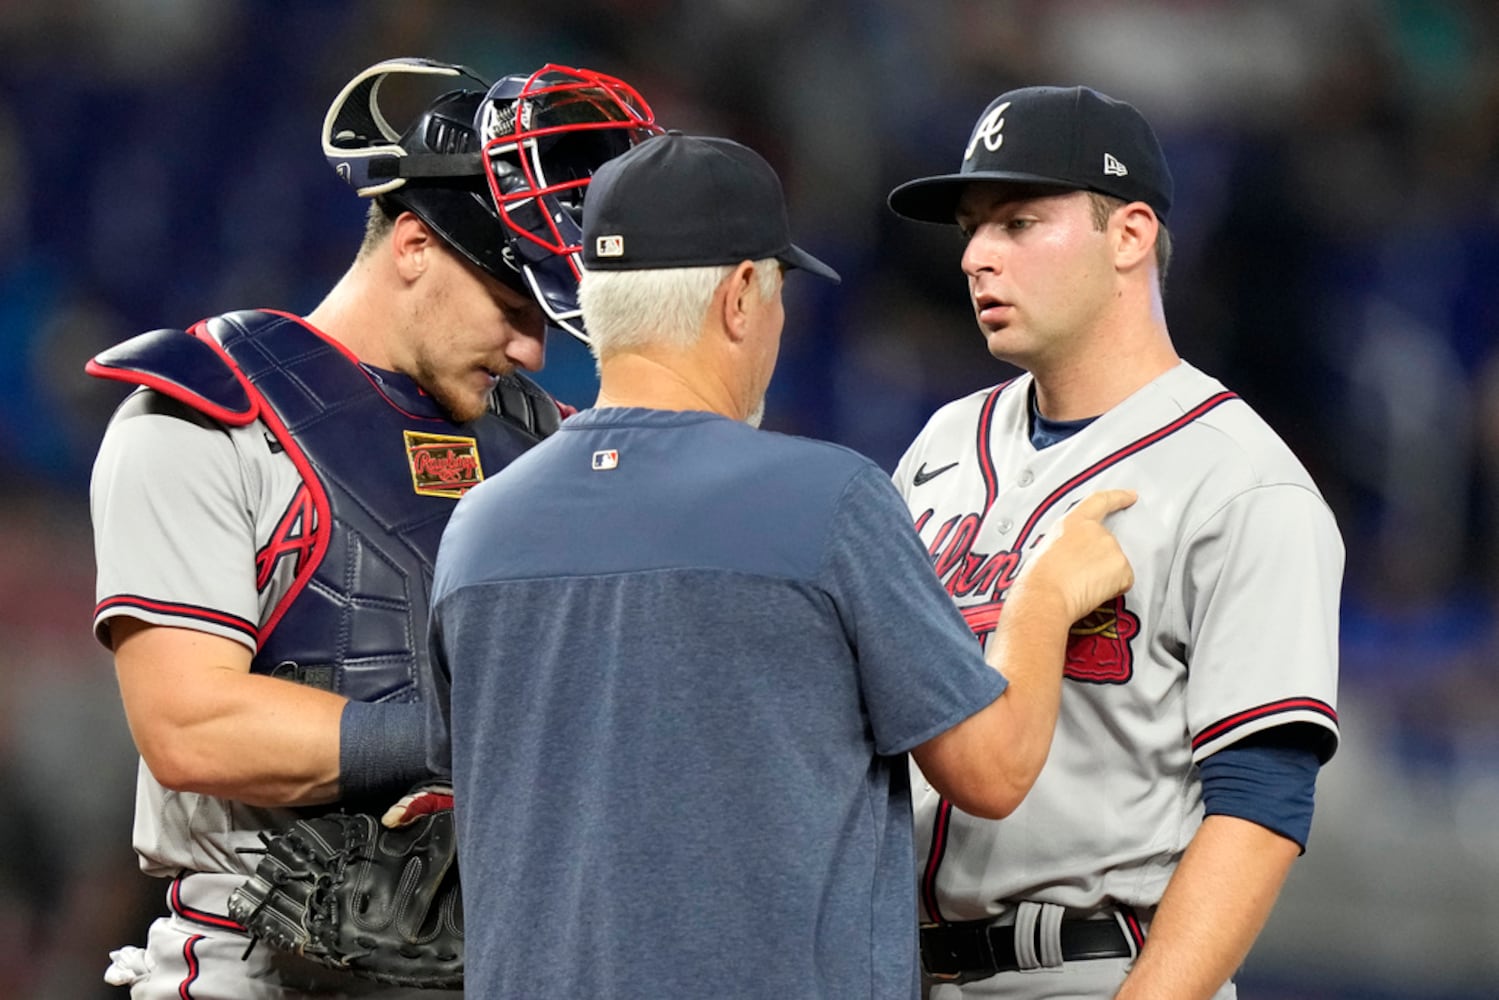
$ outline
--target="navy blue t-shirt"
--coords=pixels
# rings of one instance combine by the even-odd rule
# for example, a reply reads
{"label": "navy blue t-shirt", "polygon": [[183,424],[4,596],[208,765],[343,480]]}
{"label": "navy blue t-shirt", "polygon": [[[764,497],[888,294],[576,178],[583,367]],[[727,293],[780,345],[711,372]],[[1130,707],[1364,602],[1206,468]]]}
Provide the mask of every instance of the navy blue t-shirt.
{"label": "navy blue t-shirt", "polygon": [[459,502],[438,557],[430,639],[437,678],[430,738],[433,764],[453,774],[465,902],[467,987],[475,996],[584,997],[904,998],[918,995],[915,884],[907,752],[991,703],[1005,687],[939,583],[890,479],[874,463],[838,446],[761,431],[713,414],[620,408],[586,411]]}

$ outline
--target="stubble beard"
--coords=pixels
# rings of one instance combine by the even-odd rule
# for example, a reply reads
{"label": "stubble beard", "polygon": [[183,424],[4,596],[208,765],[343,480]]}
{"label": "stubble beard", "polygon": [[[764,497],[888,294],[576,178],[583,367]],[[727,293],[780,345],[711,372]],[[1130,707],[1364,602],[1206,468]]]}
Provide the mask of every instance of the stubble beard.
{"label": "stubble beard", "polygon": [[477,419],[488,409],[488,394],[478,398],[470,393],[454,390],[433,367],[426,357],[417,359],[412,377],[424,391],[428,393],[453,423],[462,424]]}

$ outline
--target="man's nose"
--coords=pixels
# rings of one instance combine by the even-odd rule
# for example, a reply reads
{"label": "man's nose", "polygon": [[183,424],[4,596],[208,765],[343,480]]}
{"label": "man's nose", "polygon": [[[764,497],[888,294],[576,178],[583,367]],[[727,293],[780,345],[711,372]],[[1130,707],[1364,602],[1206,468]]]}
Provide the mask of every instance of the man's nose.
{"label": "man's nose", "polygon": [[538,322],[536,331],[517,329],[507,344],[505,353],[508,359],[524,370],[533,372],[540,371],[544,364],[546,329],[544,324]]}
{"label": "man's nose", "polygon": [[997,272],[1001,270],[1003,263],[1002,255],[996,241],[989,237],[986,226],[980,226],[969,239],[961,259],[961,267],[965,274],[972,277],[985,272]]}

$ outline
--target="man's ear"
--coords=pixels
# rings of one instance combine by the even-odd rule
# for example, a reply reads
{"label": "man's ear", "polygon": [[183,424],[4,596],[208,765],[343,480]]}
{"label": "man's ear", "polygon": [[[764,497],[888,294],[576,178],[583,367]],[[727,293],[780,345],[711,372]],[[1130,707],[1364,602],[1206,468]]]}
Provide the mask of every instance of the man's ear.
{"label": "man's ear", "polygon": [[410,281],[424,273],[431,265],[437,239],[432,230],[420,218],[410,211],[404,211],[394,221],[390,238],[390,251],[397,271],[403,279]]}
{"label": "man's ear", "polygon": [[744,340],[752,310],[758,300],[758,287],[755,280],[755,267],[752,261],[746,260],[739,263],[721,283],[720,287],[723,297],[720,307],[722,311],[723,326],[731,341],[736,343]]}
{"label": "man's ear", "polygon": [[1153,255],[1160,224],[1153,211],[1142,202],[1134,202],[1119,208],[1114,215],[1119,227],[1116,248],[1116,262],[1121,270],[1131,269],[1144,259]]}

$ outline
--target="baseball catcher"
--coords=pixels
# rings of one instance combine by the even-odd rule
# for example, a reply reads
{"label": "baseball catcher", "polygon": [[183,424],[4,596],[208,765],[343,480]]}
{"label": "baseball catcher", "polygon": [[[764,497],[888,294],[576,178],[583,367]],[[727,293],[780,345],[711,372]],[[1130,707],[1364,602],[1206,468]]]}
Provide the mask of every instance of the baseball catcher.
{"label": "baseball catcher", "polygon": [[[273,1000],[335,995],[407,1000],[462,983],[463,941],[450,795],[431,784],[424,736],[431,681],[424,636],[436,549],[458,498],[558,428],[560,406],[522,373],[540,369],[549,328],[586,338],[576,303],[582,198],[595,168],[657,130],[649,107],[624,81],[554,64],[491,84],[463,67],[420,59],[392,59],[361,71],[334,100],[323,123],[322,151],[336,173],[370,204],[363,243],[346,273],[307,316],[266,309],[236,311],[131,338],[89,361],[89,373],[135,386],[104,433],[91,486],[98,573],[95,635],[112,650],[126,715],[141,758],[134,846],[144,872],[167,880],[168,913],[152,924],[147,948],[119,948],[105,977],[140,1000],[198,997]],[[447,88],[400,130],[381,90],[391,79]]]}

